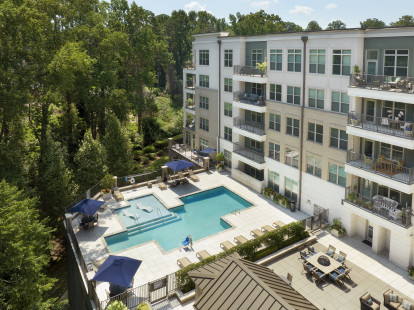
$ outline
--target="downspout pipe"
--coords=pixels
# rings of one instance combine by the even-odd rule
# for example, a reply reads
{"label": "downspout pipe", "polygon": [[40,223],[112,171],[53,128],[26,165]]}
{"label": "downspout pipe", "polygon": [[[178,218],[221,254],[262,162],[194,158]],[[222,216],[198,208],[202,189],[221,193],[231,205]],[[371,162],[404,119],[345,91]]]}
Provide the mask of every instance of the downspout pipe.
{"label": "downspout pipe", "polygon": [[303,163],[304,161],[303,154],[304,154],[303,150],[304,132],[304,123],[305,94],[306,86],[307,58],[307,45],[308,37],[302,35],[301,40],[303,43],[303,71],[302,69],[303,74],[302,89],[301,111],[300,126],[301,130],[300,137],[300,144],[299,153],[300,157],[299,164],[299,189],[298,210],[301,211],[302,189]]}
{"label": "downspout pipe", "polygon": [[220,147],[221,131],[221,45],[222,41],[219,39],[217,41],[219,49],[219,68],[218,72],[219,78],[218,97],[218,127],[217,146],[217,153],[221,152],[220,151]]}

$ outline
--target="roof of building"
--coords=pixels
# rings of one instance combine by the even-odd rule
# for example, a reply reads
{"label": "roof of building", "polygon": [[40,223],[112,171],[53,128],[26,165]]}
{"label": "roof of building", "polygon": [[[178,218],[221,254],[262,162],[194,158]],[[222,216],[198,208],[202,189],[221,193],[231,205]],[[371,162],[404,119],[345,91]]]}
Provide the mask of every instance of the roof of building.
{"label": "roof of building", "polygon": [[196,300],[194,304],[194,308],[199,310],[216,309],[255,309],[262,310],[266,309],[307,310],[316,310],[317,308],[270,269],[266,267],[241,259],[237,253],[235,253],[200,267],[188,273],[196,285]]}

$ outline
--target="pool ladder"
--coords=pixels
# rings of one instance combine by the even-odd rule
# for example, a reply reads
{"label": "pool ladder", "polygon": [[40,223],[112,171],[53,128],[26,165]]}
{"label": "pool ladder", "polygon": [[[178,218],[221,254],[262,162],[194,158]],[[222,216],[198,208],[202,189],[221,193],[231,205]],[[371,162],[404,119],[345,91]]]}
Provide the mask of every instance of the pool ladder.
{"label": "pool ladder", "polygon": [[[161,219],[162,216],[162,213],[158,207],[157,209],[157,213]],[[162,218],[162,222],[164,225],[164,218]]]}
{"label": "pool ladder", "polygon": [[240,209],[235,209],[233,213],[235,215],[237,215],[237,213],[240,214]]}

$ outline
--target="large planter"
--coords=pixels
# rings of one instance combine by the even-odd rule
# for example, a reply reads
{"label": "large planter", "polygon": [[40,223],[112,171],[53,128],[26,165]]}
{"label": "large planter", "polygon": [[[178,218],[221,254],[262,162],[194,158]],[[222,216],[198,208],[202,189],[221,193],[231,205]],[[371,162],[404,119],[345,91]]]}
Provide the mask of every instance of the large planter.
{"label": "large planter", "polygon": [[331,231],[331,235],[335,236],[335,237],[339,238],[343,237],[344,234],[343,233],[339,233],[339,231],[335,229],[332,229]]}
{"label": "large planter", "polygon": [[351,119],[351,124],[354,126],[356,126],[358,122],[357,120],[353,119]]}
{"label": "large planter", "polygon": [[112,194],[110,193],[103,193],[103,200],[106,201],[110,200],[112,198]]}

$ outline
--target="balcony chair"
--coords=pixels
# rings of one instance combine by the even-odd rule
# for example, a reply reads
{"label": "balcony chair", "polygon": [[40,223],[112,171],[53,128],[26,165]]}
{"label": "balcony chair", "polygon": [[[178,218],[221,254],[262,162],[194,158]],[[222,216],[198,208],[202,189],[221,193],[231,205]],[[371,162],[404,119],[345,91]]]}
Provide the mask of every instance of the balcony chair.
{"label": "balcony chair", "polygon": [[325,282],[325,277],[328,275],[324,273],[316,268],[312,270],[312,276],[315,280],[316,281],[318,282],[323,281]]}
{"label": "balcony chair", "polygon": [[344,285],[344,284],[343,280],[344,276],[343,274],[340,274],[336,271],[332,271],[334,272],[329,273],[329,279],[334,281],[336,284],[340,285]]}
{"label": "balcony chair", "polygon": [[333,257],[335,253],[336,248],[331,245],[330,244],[326,253],[326,255],[331,256],[329,257]]}
{"label": "balcony chair", "polygon": [[336,269],[337,272],[345,276],[343,277],[346,278],[350,280],[351,282],[352,280],[349,274],[351,270],[351,269],[344,266],[342,267],[340,267]]}
{"label": "balcony chair", "polygon": [[317,268],[315,267],[309,263],[303,262],[302,263],[303,268],[302,275],[304,271],[307,277],[308,276],[312,274],[313,270],[314,270]]}
{"label": "balcony chair", "polygon": [[309,246],[308,245],[308,250],[310,255],[312,255],[317,254],[317,250],[316,252],[313,245]]}
{"label": "balcony chair", "polygon": [[339,251],[339,254],[337,258],[336,257],[336,261],[342,264],[343,266],[345,263],[345,262],[347,254],[341,251]]}
{"label": "balcony chair", "polygon": [[305,260],[311,256],[312,255],[307,254],[305,250],[301,250],[303,251],[300,251],[300,258],[299,256],[298,260],[307,261]]}

